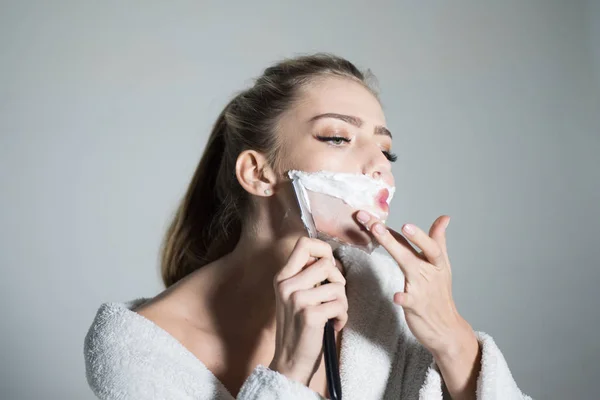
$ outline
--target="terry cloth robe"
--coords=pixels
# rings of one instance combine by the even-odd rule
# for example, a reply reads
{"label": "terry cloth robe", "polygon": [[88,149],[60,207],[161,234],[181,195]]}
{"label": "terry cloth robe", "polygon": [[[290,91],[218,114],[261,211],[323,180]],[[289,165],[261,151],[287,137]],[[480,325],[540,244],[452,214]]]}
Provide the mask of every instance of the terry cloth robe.
{"label": "terry cloth robe", "polygon": [[[416,399],[429,400],[450,398],[443,386],[442,376],[430,352],[417,341],[406,324],[403,309],[392,302],[394,293],[404,289],[404,276],[396,263],[390,256],[377,253],[369,254],[350,247],[341,247],[336,252],[346,271],[346,287],[349,304],[349,319],[342,332],[340,359],[340,371],[343,400],[403,400]],[[232,400],[233,396],[202,362],[166,331],[132,310],[150,298],[140,298],[121,303],[114,302],[101,305],[85,338],[84,351],[87,381],[98,398],[105,400],[175,399],[180,400]],[[520,391],[511,374],[504,357],[491,336],[483,332],[475,331],[482,350],[482,364],[477,381],[477,400],[511,400],[532,399]],[[237,400],[323,400],[321,396],[302,384],[259,364],[244,383],[237,396]]]}

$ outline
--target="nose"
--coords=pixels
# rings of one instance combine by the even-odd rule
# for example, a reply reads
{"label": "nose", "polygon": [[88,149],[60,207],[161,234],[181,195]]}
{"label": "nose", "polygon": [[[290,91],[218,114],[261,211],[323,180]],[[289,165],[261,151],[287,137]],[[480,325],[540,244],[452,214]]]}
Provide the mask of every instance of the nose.
{"label": "nose", "polygon": [[387,184],[394,187],[394,179],[391,168],[391,164],[385,156],[377,146],[376,153],[375,150],[370,158],[370,162],[366,166],[363,172],[366,175],[378,180],[380,179]]}

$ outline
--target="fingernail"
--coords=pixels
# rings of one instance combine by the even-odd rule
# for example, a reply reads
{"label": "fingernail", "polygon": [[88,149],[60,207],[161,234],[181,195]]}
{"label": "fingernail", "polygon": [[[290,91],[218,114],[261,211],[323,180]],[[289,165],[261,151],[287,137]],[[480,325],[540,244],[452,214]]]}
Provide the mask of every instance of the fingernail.
{"label": "fingernail", "polygon": [[370,218],[370,215],[366,212],[361,210],[357,213],[357,217],[358,221],[364,224],[368,222]]}
{"label": "fingernail", "polygon": [[385,234],[386,230],[386,229],[383,224],[378,223],[376,223],[373,229],[377,234],[381,235]]}
{"label": "fingernail", "polygon": [[410,224],[406,224],[404,227],[404,231],[409,234],[411,235],[415,233],[415,228],[414,226]]}

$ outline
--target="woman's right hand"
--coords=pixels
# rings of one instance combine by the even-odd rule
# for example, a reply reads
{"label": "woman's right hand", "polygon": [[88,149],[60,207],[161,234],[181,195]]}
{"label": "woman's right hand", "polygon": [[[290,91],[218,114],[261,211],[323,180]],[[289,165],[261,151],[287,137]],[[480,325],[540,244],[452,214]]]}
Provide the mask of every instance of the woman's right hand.
{"label": "woman's right hand", "polygon": [[[334,318],[334,329],[339,332],[347,322],[348,304],[345,289],[346,280],[338,268],[330,245],[320,240],[302,237],[297,242],[286,264],[274,279],[274,285],[276,297],[276,343],[275,354],[269,368],[285,375],[308,386],[312,377],[320,365],[325,324],[330,319]],[[327,279],[329,283],[314,287]]]}

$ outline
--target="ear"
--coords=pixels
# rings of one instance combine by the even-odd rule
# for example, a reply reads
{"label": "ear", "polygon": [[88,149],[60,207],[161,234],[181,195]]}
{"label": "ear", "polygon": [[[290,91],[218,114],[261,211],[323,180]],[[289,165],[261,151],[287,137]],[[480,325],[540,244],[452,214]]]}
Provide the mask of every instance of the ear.
{"label": "ear", "polygon": [[264,155],[254,150],[244,150],[238,157],[236,161],[236,177],[241,186],[248,192],[254,195],[267,197],[273,194],[275,185],[277,181],[274,171],[270,168]]}

